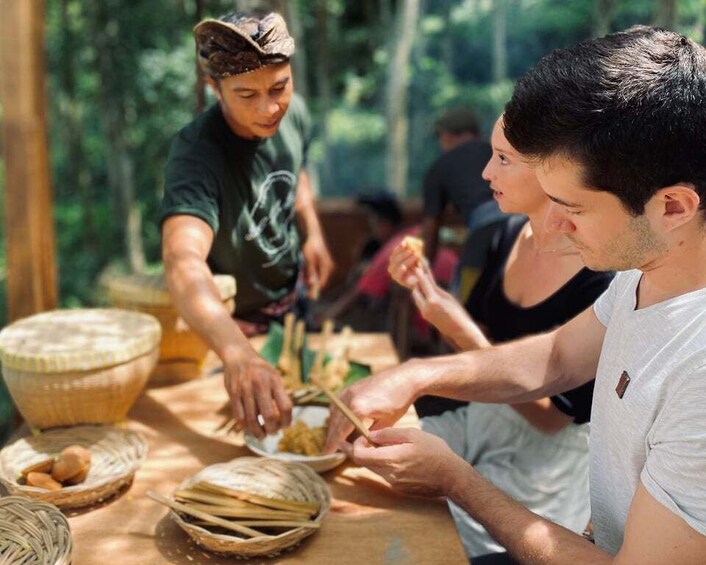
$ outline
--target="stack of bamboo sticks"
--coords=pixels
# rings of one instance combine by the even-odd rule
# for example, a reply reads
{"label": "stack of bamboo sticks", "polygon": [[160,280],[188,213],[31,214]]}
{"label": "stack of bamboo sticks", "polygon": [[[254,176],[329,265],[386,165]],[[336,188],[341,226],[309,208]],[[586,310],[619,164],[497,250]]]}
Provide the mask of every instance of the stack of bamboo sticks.
{"label": "stack of bamboo sticks", "polygon": [[218,530],[228,530],[229,535],[233,532],[244,538],[251,538],[278,534],[293,528],[319,528],[319,522],[314,521],[320,510],[320,505],[316,503],[271,498],[202,481],[176,492],[173,499],[166,498],[154,492],[148,492],[148,496],[179,513],[183,519],[218,534]]}

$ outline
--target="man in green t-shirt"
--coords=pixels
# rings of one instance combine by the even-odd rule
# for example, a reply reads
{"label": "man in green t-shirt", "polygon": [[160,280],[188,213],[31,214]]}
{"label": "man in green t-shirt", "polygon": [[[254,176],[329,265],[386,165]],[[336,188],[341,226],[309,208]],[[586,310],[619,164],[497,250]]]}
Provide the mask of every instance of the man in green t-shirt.
{"label": "man in green t-shirt", "polygon": [[[322,234],[305,166],[309,132],[308,117],[302,100],[294,96],[289,59],[295,47],[281,16],[272,13],[262,17],[231,14],[218,19],[201,21],[194,29],[199,63],[219,102],[181,130],[173,141],[166,168],[165,193],[161,208],[162,248],[166,278],[173,300],[187,323],[205,339],[224,363],[225,383],[231,401],[234,420],[260,438],[290,423],[292,405],[276,370],[259,357],[246,338],[292,308],[302,254],[304,282],[308,288],[317,290],[325,285],[334,267]],[[232,274],[237,280],[236,319],[232,319],[222,304],[211,273]]]}

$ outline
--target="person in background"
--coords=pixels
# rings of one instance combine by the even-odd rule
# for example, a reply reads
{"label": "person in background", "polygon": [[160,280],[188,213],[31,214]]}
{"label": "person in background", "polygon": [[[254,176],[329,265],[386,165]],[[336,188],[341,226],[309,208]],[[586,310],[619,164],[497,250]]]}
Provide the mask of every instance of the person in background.
{"label": "person in background", "polygon": [[[278,372],[261,358],[248,342],[247,336],[266,330],[269,320],[281,318],[295,303],[295,289],[303,267],[303,281],[310,290],[325,286],[333,267],[314,206],[314,199],[305,167],[309,140],[309,120],[303,101],[294,95],[290,62],[295,46],[280,15],[272,13],[265,15],[228,14],[217,20],[205,19],[194,28],[198,61],[218,102],[184,128],[174,138],[166,165],[165,190],[161,208],[162,251],[166,280],[174,302],[182,317],[209,345],[223,362],[225,385],[231,400],[233,419],[259,438],[289,424],[292,407]],[[231,318],[220,299],[211,273],[234,275],[237,284],[236,319]]]}
{"label": "person in background", "polygon": [[442,153],[429,169],[423,181],[423,208],[422,237],[427,258],[433,263],[439,244],[439,231],[443,214],[450,204],[455,209],[468,229],[468,237],[454,285],[454,291],[461,301],[465,302],[484,265],[486,251],[497,223],[503,216],[494,200],[481,173],[491,156],[490,144],[480,137],[480,130],[475,113],[468,107],[454,107],[445,111],[435,122],[435,131]]}
{"label": "person in background", "polygon": [[[422,316],[459,350],[466,351],[487,348],[491,345],[550,330],[574,317],[592,304],[609,285],[614,273],[594,272],[584,266],[579,253],[564,234],[546,232],[542,225],[551,205],[532,169],[504,137],[502,116],[495,124],[491,140],[493,155],[483,173],[501,210],[511,215],[501,222],[491,243],[485,267],[464,308],[453,296],[439,287],[425,264],[415,264],[410,251],[402,244],[390,256],[390,273],[395,281],[411,290],[414,301]],[[414,403],[419,415],[434,414],[421,419],[422,429],[442,438],[454,452],[473,465],[482,476],[534,512],[575,532],[582,533],[590,518],[588,482],[589,428],[593,380],[576,389],[556,396],[513,405],[468,403],[434,397],[421,397]],[[504,550],[481,525],[451,501],[450,507],[467,554],[471,558]]]}
{"label": "person in background", "polygon": [[[341,446],[355,462],[372,468],[403,492],[448,497],[481,524],[509,553],[506,563],[561,564],[571,563],[664,565],[701,565],[706,557],[706,320],[706,49],[682,35],[659,28],[640,26],[550,52],[518,82],[504,115],[504,133],[511,145],[532,163],[543,190],[552,201],[546,219],[547,230],[568,236],[590,269],[620,271],[594,305],[553,331],[488,348],[429,360],[414,360],[366,379],[344,390],[341,397],[360,418],[373,418],[372,447],[361,437],[352,446],[343,441],[352,427],[336,410],[329,425],[328,451]],[[518,403],[558,394],[588,382],[596,375],[591,416],[590,471],[591,519],[596,544],[533,513],[491,484],[436,436],[418,430],[391,428],[419,395],[428,393],[479,402]]]}
{"label": "person in background", "polygon": [[[395,196],[388,191],[378,191],[374,193],[361,195],[357,202],[367,211],[370,230],[374,240],[380,241],[381,245],[343,294],[319,316],[320,320],[330,319],[351,325],[355,331],[386,331],[390,325],[389,318],[390,296],[393,284],[388,268],[390,254],[406,236],[420,236],[420,226],[402,227],[402,212]],[[438,252],[433,268],[434,273],[443,284],[449,284],[458,260],[457,254],[445,247]],[[417,331],[425,331],[426,326],[420,319],[417,324]],[[361,312],[360,316],[354,315],[357,311]]]}

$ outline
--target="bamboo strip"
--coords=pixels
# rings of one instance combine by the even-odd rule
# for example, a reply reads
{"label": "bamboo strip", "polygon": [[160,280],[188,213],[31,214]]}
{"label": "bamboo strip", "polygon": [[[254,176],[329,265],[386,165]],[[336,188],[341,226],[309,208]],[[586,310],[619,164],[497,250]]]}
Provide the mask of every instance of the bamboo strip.
{"label": "bamboo strip", "polygon": [[199,482],[195,486],[201,489],[219,494],[223,494],[241,500],[243,500],[271,508],[294,511],[298,511],[313,515],[319,512],[321,506],[316,503],[297,501],[276,499],[224,487],[206,482]]}
{"label": "bamboo strip", "polygon": [[338,397],[338,396],[327,387],[313,374],[311,380],[314,385],[318,386],[327,397],[368,441],[373,444],[368,430],[362,422]]}
{"label": "bamboo strip", "polygon": [[260,532],[244,526],[240,526],[227,520],[215,517],[200,511],[192,509],[187,506],[171,500],[152,491],[148,491],[147,495],[154,500],[178,512],[198,518],[202,520],[222,527],[249,537],[256,537],[264,535]]}
{"label": "bamboo strip", "polygon": [[268,519],[281,520],[285,519],[301,521],[305,521],[309,519],[309,515],[305,513],[300,513],[268,509],[261,507],[249,508],[229,507],[222,505],[204,504],[180,497],[175,497],[177,501],[197,510],[216,516],[239,518],[262,519]]}
{"label": "bamboo strip", "polygon": [[[251,521],[232,521],[236,524],[247,527],[272,527],[295,528],[299,527],[320,529],[320,523],[311,521],[289,521],[281,520],[261,521],[253,520]],[[196,520],[190,523],[197,525],[210,525],[209,523]]]}

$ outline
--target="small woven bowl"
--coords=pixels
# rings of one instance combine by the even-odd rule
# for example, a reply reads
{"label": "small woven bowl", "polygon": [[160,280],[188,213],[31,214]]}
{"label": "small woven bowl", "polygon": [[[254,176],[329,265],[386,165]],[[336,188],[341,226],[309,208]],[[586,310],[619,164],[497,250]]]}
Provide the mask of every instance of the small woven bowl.
{"label": "small woven bowl", "polygon": [[[263,496],[288,500],[307,502],[314,502],[320,504],[320,510],[313,522],[321,522],[330,508],[331,496],[326,484],[317,473],[305,465],[252,457],[241,457],[226,463],[217,464],[207,467],[181,484],[179,490],[187,488],[198,482],[209,482],[223,487],[246,491]],[[184,519],[180,514],[173,510],[169,513],[177,524],[199,545],[208,550],[237,557],[272,556],[288,549],[292,549],[304,539],[315,532],[314,528],[293,528],[277,535],[266,535],[250,538],[241,538],[234,535],[213,533]]]}
{"label": "small woven bowl", "polygon": [[[18,494],[53,504],[63,509],[79,508],[97,503],[109,497],[131,482],[136,471],[144,462],[147,452],[147,444],[139,434],[129,430],[106,426],[77,426],[46,431],[36,436],[21,438],[0,451],[0,481],[11,494]],[[81,445],[91,451],[91,466],[85,481],[77,485],[64,487],[56,492],[37,487],[18,484],[21,471],[34,464],[55,456],[70,445]]]}
{"label": "small woven bowl", "polygon": [[49,504],[17,496],[0,497],[0,563],[14,564],[67,565],[71,562],[72,544],[71,532],[67,519],[56,507]]}

